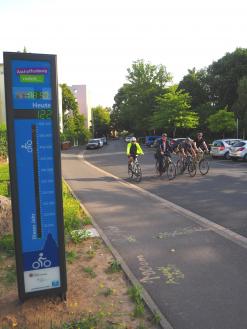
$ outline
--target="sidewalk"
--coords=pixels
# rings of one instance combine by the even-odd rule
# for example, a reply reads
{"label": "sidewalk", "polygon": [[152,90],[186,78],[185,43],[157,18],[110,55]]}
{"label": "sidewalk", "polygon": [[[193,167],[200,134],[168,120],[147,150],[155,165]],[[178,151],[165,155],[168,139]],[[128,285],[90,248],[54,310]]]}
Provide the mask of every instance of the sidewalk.
{"label": "sidewalk", "polygon": [[164,328],[185,329],[247,329],[247,270],[245,241],[235,243],[234,236],[230,238],[217,234],[213,226],[197,222],[188,212],[177,211],[159,198],[139,189],[132,188],[131,185],[101,171],[79,158],[74,150],[64,152],[62,159],[63,176],[76,195],[93,217],[96,223],[107,239],[126,264],[126,270],[130,269],[130,275],[141,283],[149,296],[150,307],[153,301],[164,316],[162,324]]}

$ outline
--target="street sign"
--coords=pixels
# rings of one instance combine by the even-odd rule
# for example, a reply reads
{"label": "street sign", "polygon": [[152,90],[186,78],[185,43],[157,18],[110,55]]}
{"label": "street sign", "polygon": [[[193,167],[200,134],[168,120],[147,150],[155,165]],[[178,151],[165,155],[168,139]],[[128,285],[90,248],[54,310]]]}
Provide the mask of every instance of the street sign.
{"label": "street sign", "polygon": [[56,61],[56,55],[47,55],[20,53],[5,53],[4,54],[4,67],[8,140],[10,167],[12,206],[14,229],[19,298],[23,300],[31,296],[55,293],[65,297],[66,291],[66,273],[64,243],[64,231],[62,201],[61,166],[59,135],[59,126],[57,92]]}

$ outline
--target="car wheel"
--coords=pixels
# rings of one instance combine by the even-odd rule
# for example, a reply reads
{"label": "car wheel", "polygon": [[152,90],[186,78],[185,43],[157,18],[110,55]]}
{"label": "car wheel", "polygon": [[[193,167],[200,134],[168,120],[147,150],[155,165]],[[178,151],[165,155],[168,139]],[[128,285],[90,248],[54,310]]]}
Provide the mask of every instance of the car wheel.
{"label": "car wheel", "polygon": [[224,159],[229,160],[230,159],[230,155],[229,152],[226,152],[224,156]]}
{"label": "car wheel", "polygon": [[247,162],[247,154],[245,154],[244,158],[243,156],[243,161]]}

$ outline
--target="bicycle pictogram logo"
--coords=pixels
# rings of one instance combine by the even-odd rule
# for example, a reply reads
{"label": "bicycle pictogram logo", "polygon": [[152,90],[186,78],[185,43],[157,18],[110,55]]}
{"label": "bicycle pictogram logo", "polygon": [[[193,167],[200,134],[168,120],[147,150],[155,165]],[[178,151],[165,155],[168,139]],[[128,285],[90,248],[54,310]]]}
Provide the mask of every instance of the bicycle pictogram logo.
{"label": "bicycle pictogram logo", "polygon": [[28,140],[24,143],[26,144],[21,145],[21,149],[22,148],[26,149],[27,152],[32,152],[32,140]]}
{"label": "bicycle pictogram logo", "polygon": [[39,256],[37,261],[33,262],[32,267],[33,269],[48,268],[51,266],[51,261],[45,257],[43,257],[43,253],[39,253]]}

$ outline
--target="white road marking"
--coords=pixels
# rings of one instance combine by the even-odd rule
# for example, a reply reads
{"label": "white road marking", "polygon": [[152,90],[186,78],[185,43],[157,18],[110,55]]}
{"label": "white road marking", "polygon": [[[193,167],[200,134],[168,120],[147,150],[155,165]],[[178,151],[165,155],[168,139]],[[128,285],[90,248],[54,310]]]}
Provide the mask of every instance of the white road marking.
{"label": "white road marking", "polygon": [[111,152],[105,153],[101,153],[87,154],[86,157],[89,158],[95,157],[106,156],[117,155],[121,154],[125,154],[125,152],[121,151],[123,152],[113,152],[109,153]]}

